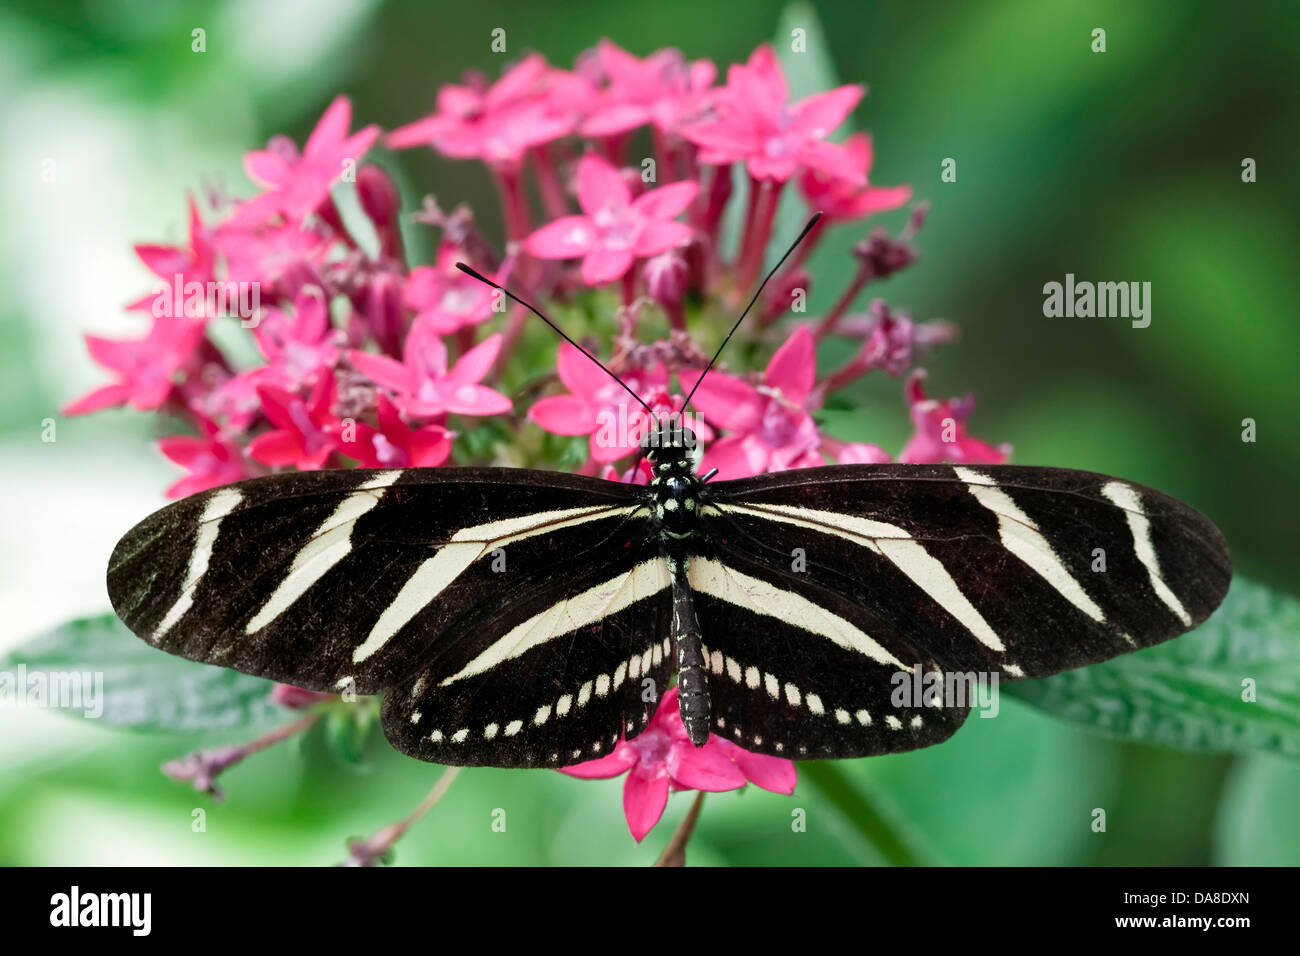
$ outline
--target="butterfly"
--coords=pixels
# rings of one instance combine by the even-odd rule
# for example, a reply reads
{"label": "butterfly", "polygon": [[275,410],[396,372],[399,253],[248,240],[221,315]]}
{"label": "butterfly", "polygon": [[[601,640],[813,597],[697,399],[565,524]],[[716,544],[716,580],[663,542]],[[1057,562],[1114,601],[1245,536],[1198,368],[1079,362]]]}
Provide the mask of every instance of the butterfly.
{"label": "butterfly", "polygon": [[[548,471],[504,468],[353,469],[279,474],[242,481],[182,499],[147,517],[122,538],[109,561],[108,588],[117,615],[137,634],[163,651],[316,690],[383,694],[382,729],[395,748],[422,760],[451,765],[562,767],[599,757],[645,729],[665,691],[676,684],[682,725],[696,746],[717,734],[751,751],[793,759],[848,758],[909,750],[945,741],[969,715],[973,681],[1042,677],[1162,642],[1196,627],[1221,602],[1231,577],[1229,552],[1217,527],[1191,507],[1152,489],[1099,474],[1046,467],[882,464],[815,467],[726,481],[697,473],[699,443],[680,415],[657,420],[640,441],[652,477],[646,487]],[[576,345],[536,308],[501,288]]]}

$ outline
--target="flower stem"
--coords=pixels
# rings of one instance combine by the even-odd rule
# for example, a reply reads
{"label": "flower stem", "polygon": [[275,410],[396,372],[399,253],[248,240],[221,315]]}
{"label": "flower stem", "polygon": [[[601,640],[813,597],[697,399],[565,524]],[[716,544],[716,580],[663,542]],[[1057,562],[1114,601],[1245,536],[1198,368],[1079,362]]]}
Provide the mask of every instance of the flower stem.
{"label": "flower stem", "polygon": [[748,293],[756,280],[762,267],[784,183],[770,180],[757,181],[751,178],[751,190],[758,189],[758,203],[752,233],[746,232],[747,254],[739,263],[737,289],[742,296]]}
{"label": "flower stem", "polygon": [[520,169],[516,167],[494,166],[493,171],[502,199],[507,238],[511,242],[522,242],[530,231],[529,216],[522,187]]}
{"label": "flower stem", "polygon": [[819,341],[832,333],[840,320],[847,311],[859,293],[873,277],[872,269],[864,262],[859,268],[854,278],[830,312],[823,319],[814,331],[814,338]]}
{"label": "flower stem", "polygon": [[410,815],[395,823],[383,828],[366,841],[354,841],[349,845],[350,857],[344,865],[371,866],[385,853],[417,822],[441,800],[460,771],[460,767],[453,766],[446,769],[426,796]]}
{"label": "flower stem", "polygon": [[569,208],[558,175],[554,158],[544,143],[533,151],[536,167],[539,190],[549,218],[556,219],[569,215]]}
{"label": "flower stem", "polygon": [[686,865],[685,853],[687,844],[692,836],[700,815],[705,796],[705,791],[699,791],[688,812],[654,866],[659,867],[680,867]]}

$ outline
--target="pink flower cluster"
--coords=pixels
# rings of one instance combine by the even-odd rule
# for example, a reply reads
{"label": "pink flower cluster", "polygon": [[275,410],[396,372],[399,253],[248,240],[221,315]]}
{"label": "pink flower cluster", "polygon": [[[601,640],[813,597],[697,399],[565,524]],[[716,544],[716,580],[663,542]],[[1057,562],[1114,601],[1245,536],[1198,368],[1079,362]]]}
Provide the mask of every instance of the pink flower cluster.
{"label": "pink flower cluster", "polygon": [[[605,360],[658,415],[678,411],[709,357],[694,335],[712,346],[755,286],[772,243],[777,209],[791,187],[822,219],[771,283],[740,335],[772,354],[761,374],[714,370],[695,393],[696,430],[706,446],[703,466],[730,478],[822,464],[889,461],[877,445],[837,440],[822,431],[817,415],[828,395],[874,372],[907,377],[904,391],[915,432],[897,458],[906,462],[1001,462],[1008,453],[966,433],[972,401],[929,399],[916,363],[926,350],[953,337],[946,323],[914,321],[877,300],[864,312],[851,311],[864,287],[910,265],[925,209],[917,208],[899,236],[876,228],[855,245],[856,273],[828,313],[811,321],[791,310],[813,283],[807,256],[830,229],[855,229],[866,217],[907,204],[912,189],[871,184],[872,142],[864,133],[831,140],[863,96],[862,86],[844,86],[792,102],[777,55],[764,45],[720,79],[714,64],[662,49],[643,60],[604,40],[568,71],[528,55],[493,82],[476,75],[438,90],[435,113],[385,134],[373,124],[354,131],[349,100],[331,103],[302,147],[282,135],[244,157],[254,195],[190,200],[188,238],[182,246],[139,244],[134,250],[156,281],[153,290],[127,307],[141,321],[141,335],[123,342],[87,335],[88,352],[112,380],[67,406],[68,415],[123,405],[179,418],[187,433],[161,439],[160,450],[186,472],[167,494],[186,495],[245,477],[288,468],[436,466],[475,456],[464,436],[486,417],[506,436],[532,428],[588,439],[583,472],[632,482],[647,479],[636,453],[646,416],[625,391],[566,343],[529,365],[526,311],[454,267],[461,260],[552,314],[556,306],[607,314]],[[500,249],[485,237],[464,205],[447,212],[430,196],[409,221],[437,227],[439,244],[431,265],[408,262],[397,188],[367,154],[380,145],[393,150],[427,146],[447,158],[481,160],[500,192],[506,236]],[[711,756],[708,769],[668,758],[668,776],[679,786],[744,782]],[[643,834],[661,809],[666,777],[641,775],[636,830]],[[738,249],[724,250],[724,220],[736,180],[745,185]],[[851,361],[819,372],[817,346],[831,336],[850,343]],[[520,441],[510,460],[552,467],[535,442]],[[730,754],[748,779],[783,790],[774,775]],[[553,369],[554,386],[515,393],[502,381],[547,382]],[[630,760],[623,748],[599,772]],[[342,190],[354,192],[355,204],[335,204]],[[644,734],[636,766],[648,766]]]}

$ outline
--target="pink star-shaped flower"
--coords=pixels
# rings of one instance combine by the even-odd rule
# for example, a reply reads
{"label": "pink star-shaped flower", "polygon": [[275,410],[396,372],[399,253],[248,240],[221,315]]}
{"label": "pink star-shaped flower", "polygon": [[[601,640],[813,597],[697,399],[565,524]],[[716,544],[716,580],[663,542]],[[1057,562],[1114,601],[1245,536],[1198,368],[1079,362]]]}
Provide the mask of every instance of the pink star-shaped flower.
{"label": "pink star-shaped flower", "polygon": [[337,335],[331,324],[327,305],[322,290],[315,286],[305,286],[295,298],[292,317],[279,309],[269,309],[253,332],[259,349],[267,360],[266,377],[292,390],[314,383],[320,374],[332,370],[338,356]]}
{"label": "pink star-shaped flower", "polygon": [[79,415],[126,403],[139,410],[153,410],[162,405],[172,391],[177,374],[193,357],[204,333],[202,320],[163,316],[155,318],[147,336],[134,340],[112,340],[90,335],[84,336],[92,360],[115,374],[117,381],[96,389],[62,409],[65,415]]}
{"label": "pink star-shaped flower", "polygon": [[356,425],[354,439],[340,429],[340,448],[349,456],[358,459],[364,467],[385,468],[430,467],[441,465],[449,457],[454,433],[439,424],[432,424],[412,429],[403,420],[395,405],[382,393],[378,393],[376,403],[378,428],[362,423]]}
{"label": "pink star-shaped flower", "polygon": [[556,113],[544,99],[552,71],[541,54],[531,54],[508,71],[485,91],[471,86],[451,84],[442,87],[437,98],[437,110],[434,114],[390,132],[385,141],[390,148],[399,149],[429,145],[444,155],[454,158],[476,158],[493,165],[517,165],[529,149],[568,134],[573,128],[573,119]]}
{"label": "pink star-shaped flower", "polygon": [[[718,468],[720,479],[738,478],[767,472],[821,465],[825,462],[817,450],[821,439],[810,412],[816,366],[814,338],[807,326],[799,326],[770,359],[759,387],[724,373],[710,371],[694,394],[693,403],[710,422],[732,432],[707,447],[700,470]],[[686,377],[681,384],[689,393]]]}
{"label": "pink star-shaped flower", "polygon": [[170,498],[179,498],[245,478],[250,475],[238,444],[221,434],[219,427],[210,420],[201,418],[199,422],[202,432],[201,436],[172,436],[159,439],[158,447],[167,458],[186,469],[190,473],[167,488],[166,495]]}
{"label": "pink star-shaped flower", "polygon": [[800,179],[800,187],[811,209],[822,211],[831,220],[848,220],[861,218],[900,207],[910,200],[913,191],[911,186],[883,187],[869,185],[868,179],[873,161],[873,150],[871,138],[866,133],[855,133],[847,138],[842,147],[861,177],[860,181],[842,179],[814,168],[807,168]]}
{"label": "pink star-shaped flower", "polygon": [[597,46],[596,57],[609,84],[598,95],[596,104],[579,128],[580,135],[596,137],[615,135],[652,123],[662,132],[672,132],[684,120],[693,118],[702,111],[716,74],[716,67],[705,59],[688,65],[677,50],[661,50],[641,60],[604,38]]}
{"label": "pink star-shaped flower", "polygon": [[924,391],[925,371],[917,369],[909,377],[905,387],[915,432],[899,456],[899,462],[915,463],[1000,464],[1008,459],[1011,449],[1007,444],[992,446],[967,434],[965,423],[975,408],[974,396],[940,401],[927,398]]}
{"label": "pink star-shaped flower", "polygon": [[577,178],[577,196],[583,215],[562,217],[535,231],[525,239],[525,251],[541,259],[583,259],[581,270],[583,280],[592,287],[619,279],[631,268],[636,258],[653,256],[689,242],[692,234],[690,227],[673,219],[695,199],[699,185],[693,181],[673,183],[648,191],[633,200],[628,185],[619,172],[605,160],[593,154],[585,154],[579,164]]}
{"label": "pink star-shaped flower", "polygon": [[338,423],[332,410],[336,392],[335,381],[332,374],[319,379],[307,400],[276,386],[261,386],[258,390],[264,413],[273,426],[271,430],[256,437],[248,444],[248,453],[253,459],[273,467],[291,466],[303,470],[316,470],[325,467],[334,451]]}
{"label": "pink star-shaped flower", "polygon": [[241,372],[232,374],[221,367],[213,365],[208,367],[198,376],[191,376],[182,384],[181,389],[188,407],[201,418],[209,418],[216,422],[228,433],[241,433],[247,430],[261,414],[261,400],[257,390],[259,386],[270,385],[285,386],[285,382],[276,375],[269,366],[260,366]]}
{"label": "pink star-shaped flower", "polygon": [[492,367],[501,348],[502,336],[496,333],[464,353],[449,371],[447,347],[432,327],[418,323],[413,325],[406,338],[402,363],[387,357],[356,350],[349,352],[349,358],[355,368],[380,386],[390,390],[397,396],[397,406],[407,418],[420,418],[450,413],[478,416],[501,414],[510,410],[511,402],[505,395],[479,383]]}
{"label": "pink star-shaped flower", "polygon": [[308,138],[301,152],[289,137],[279,136],[272,138],[265,150],[249,151],[244,158],[245,170],[250,179],[268,191],[240,205],[231,221],[243,224],[259,224],[279,212],[290,222],[299,222],[318,208],[328,197],[332,186],[349,168],[353,169],[379,136],[379,127],[372,124],[349,136],[352,118],[350,100],[340,95],[329,106]]}
{"label": "pink star-shaped flower", "polygon": [[857,185],[865,184],[865,177],[847,150],[824,140],[846,118],[864,94],[862,86],[848,85],[813,95],[791,105],[785,76],[772,48],[764,44],[751,55],[746,65],[731,65],[726,87],[716,95],[717,117],[684,127],[681,135],[701,147],[700,161],[719,165],[744,160],[751,175],[758,179],[787,180],[803,165]]}
{"label": "pink star-shaped flower", "polygon": [[324,263],[334,244],[319,228],[294,225],[253,226],[227,221],[216,230],[215,240],[217,247],[226,263],[228,282],[259,283],[261,298],[269,298],[277,282],[293,268],[305,265],[313,270]]}
{"label": "pink star-shaped flower", "polygon": [[670,789],[718,792],[738,789],[750,783],[768,791],[790,795],[794,790],[797,778],[792,761],[750,752],[714,735],[701,748],[691,744],[679,714],[677,688],[672,688],[664,695],[650,724],[634,740],[621,739],[610,755],[562,769],[563,773],[583,779],[605,779],[628,773],[624,783],[623,806],[628,825],[635,840],[639,843],[664,814]]}
{"label": "pink star-shaped flower", "polygon": [[161,299],[164,293],[152,292],[126,307],[131,310],[159,314],[166,312],[169,317],[180,317],[184,315],[185,298],[180,302],[175,301],[174,291],[178,278],[182,293],[189,282],[200,282],[207,288],[207,283],[214,280],[214,252],[211,231],[203,225],[196,202],[191,196],[188,201],[189,213],[189,242],[187,247],[152,244],[139,244],[134,246],[134,251],[148,269],[167,286],[170,294],[166,294],[171,309],[163,309],[161,301],[155,310],[155,302]]}
{"label": "pink star-shaped flower", "polygon": [[[423,266],[412,269],[406,280],[404,296],[405,305],[416,312],[416,322],[426,324],[440,335],[449,335],[461,329],[479,324],[491,317],[495,290],[456,268],[455,263],[462,255],[453,243],[443,243],[438,252],[436,265],[432,267]],[[499,276],[488,276],[499,281]]]}
{"label": "pink star-shaped flower", "polygon": [[[562,435],[589,435],[589,447],[592,460],[604,464],[639,450],[639,442],[647,427],[649,416],[623,388],[578,349],[567,343],[561,343],[557,356],[557,373],[569,393],[544,397],[529,407],[528,418],[545,430]],[[656,419],[681,410],[682,397],[670,395],[668,389],[669,375],[661,364],[651,368],[630,371],[620,376],[630,389],[642,398],[653,411]],[[701,442],[712,438],[712,433],[703,422],[691,423]]]}

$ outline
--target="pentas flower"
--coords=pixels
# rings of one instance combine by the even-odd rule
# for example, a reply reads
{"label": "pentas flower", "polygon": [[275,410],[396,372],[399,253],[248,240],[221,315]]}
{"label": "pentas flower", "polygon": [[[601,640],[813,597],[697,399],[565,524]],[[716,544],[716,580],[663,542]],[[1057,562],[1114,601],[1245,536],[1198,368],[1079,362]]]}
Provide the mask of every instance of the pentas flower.
{"label": "pentas flower", "polygon": [[289,137],[275,136],[264,150],[253,150],[244,155],[244,168],[250,179],[267,189],[262,195],[241,205],[234,215],[234,222],[251,225],[260,223],[278,213],[291,223],[297,223],[316,210],[328,199],[331,188],[350,168],[354,168],[380,135],[379,127],[371,124],[350,135],[351,103],[345,96],[339,96],[329,106],[308,138],[301,152]]}
{"label": "pentas flower", "polygon": [[652,189],[633,199],[626,180],[609,162],[593,154],[587,154],[580,160],[577,177],[577,196],[583,215],[563,217],[533,232],[525,241],[525,250],[532,255],[544,259],[582,259],[581,276],[588,285],[597,286],[619,279],[631,268],[636,258],[654,256],[690,241],[692,233],[690,226],[672,220],[694,200],[699,188],[696,182],[678,182]]}
{"label": "pentas flower", "polygon": [[1011,450],[1009,445],[992,446],[967,434],[965,423],[973,411],[975,402],[972,396],[941,401],[928,398],[924,390],[925,373],[918,369],[908,378],[906,390],[915,432],[898,458],[901,462],[914,463],[999,464],[1007,460]]}
{"label": "pentas flower", "polygon": [[[463,257],[463,252],[453,244],[444,242],[439,249],[435,267],[420,266],[412,270],[405,281],[404,304],[416,313],[415,322],[425,325],[440,335],[448,335],[483,322],[493,315],[494,289],[455,268],[455,263]],[[504,277],[489,275],[495,281],[504,281]]]}
{"label": "pentas flower", "polygon": [[[821,439],[809,410],[815,380],[816,360],[813,337],[807,326],[799,326],[770,359],[759,386],[717,371],[708,374],[695,392],[693,402],[707,420],[730,432],[706,448],[701,469],[717,468],[721,479],[737,478],[767,472],[825,464],[818,450]],[[698,380],[698,373],[683,376],[682,386],[688,393]]]}
{"label": "pentas flower", "polygon": [[448,369],[448,348],[435,331],[427,325],[416,324],[407,335],[402,362],[358,350],[349,351],[348,358],[353,366],[380,386],[395,393],[397,407],[408,417],[426,417],[450,413],[466,415],[495,415],[509,411],[512,403],[505,395],[479,383],[494,365],[502,343],[501,335],[493,335],[465,353]]}
{"label": "pentas flower", "polygon": [[605,137],[627,132],[652,122],[659,132],[673,132],[684,119],[693,118],[703,110],[716,74],[716,67],[706,59],[687,64],[677,50],[661,50],[642,60],[607,39],[597,45],[596,59],[607,83],[578,130],[584,136]]}
{"label": "pentas flower", "polygon": [[96,389],[64,407],[64,415],[78,415],[128,403],[138,410],[158,409],[173,391],[176,376],[192,357],[204,333],[203,321],[180,317],[160,316],[155,318],[149,332],[143,338],[134,340],[113,340],[91,335],[85,335],[87,348],[94,361],[115,374],[116,382]]}
{"label": "pentas flower", "polygon": [[332,410],[335,393],[335,382],[332,376],[324,376],[319,380],[306,400],[277,386],[258,387],[264,413],[274,428],[254,438],[249,444],[248,453],[253,459],[273,467],[294,467],[300,470],[316,470],[326,466],[334,452],[339,423]]}
{"label": "pentas flower", "polygon": [[268,310],[253,332],[259,349],[270,365],[263,374],[264,379],[277,381],[290,390],[313,384],[320,375],[331,371],[338,357],[337,334],[330,322],[328,307],[322,289],[308,285],[295,297],[293,314],[274,308]]}
{"label": "pentas flower", "polygon": [[711,735],[703,748],[692,745],[679,715],[676,687],[664,694],[652,720],[634,740],[620,739],[610,755],[562,769],[565,774],[585,779],[604,779],[626,774],[623,793],[624,812],[631,834],[638,843],[657,824],[666,807],[670,790],[691,790],[720,792],[738,789],[750,782],[763,789],[787,795],[793,793],[797,777],[792,761],[748,752],[719,737]]}
{"label": "pentas flower", "polygon": [[862,179],[844,179],[815,168],[807,168],[800,178],[800,188],[808,203],[810,209],[820,211],[830,220],[853,220],[901,207],[911,199],[913,190],[910,186],[885,187],[871,186],[868,181],[873,159],[872,139],[865,133],[855,133],[847,138],[842,146],[843,152],[853,164]]}
{"label": "pentas flower", "polygon": [[170,498],[179,498],[246,478],[251,474],[243,457],[242,450],[236,441],[222,434],[216,423],[201,419],[202,436],[171,436],[160,439],[158,445],[163,454],[169,459],[187,470],[188,475],[172,484],[165,493]]}
{"label": "pentas flower", "polygon": [[255,283],[260,286],[263,298],[269,298],[282,291],[278,287],[280,280],[296,268],[305,266],[315,271],[324,265],[334,246],[331,236],[316,224],[264,225],[253,226],[227,221],[215,230],[215,242],[226,264],[226,279],[233,282]]}
{"label": "pentas flower", "polygon": [[[622,387],[578,349],[566,342],[559,346],[556,365],[559,379],[569,392],[540,398],[529,409],[528,418],[547,431],[570,436],[588,435],[592,462],[609,463],[639,451],[639,441],[652,420]],[[681,411],[682,396],[673,396],[668,393],[669,375],[662,363],[648,368],[627,371],[619,377],[654,411],[654,420]],[[713,433],[703,422],[695,429],[699,440],[708,441]]]}
{"label": "pentas flower", "polygon": [[431,424],[416,428],[408,426],[393,403],[382,392],[376,396],[377,428],[361,423],[355,424],[355,437],[350,436],[346,430],[341,430],[340,447],[344,454],[357,459],[363,467],[384,468],[431,467],[441,465],[448,459],[455,434],[440,424]]}
{"label": "pentas flower", "polygon": [[517,166],[529,149],[550,142],[572,132],[573,119],[555,111],[543,98],[552,72],[543,57],[534,53],[509,70],[494,84],[485,90],[466,85],[449,84],[441,89],[437,98],[437,113],[392,131],[384,140],[390,148],[400,149],[429,144],[444,155],[454,158],[477,158],[491,165]]}
{"label": "pentas flower", "polygon": [[268,366],[260,366],[240,373],[232,373],[222,367],[214,367],[211,374],[198,380],[188,379],[183,387],[186,404],[197,417],[210,419],[220,424],[226,433],[243,433],[261,416],[261,400],[257,388],[266,385],[285,385],[281,377]]}
{"label": "pentas flower", "polygon": [[814,169],[851,184],[864,185],[866,176],[853,156],[842,147],[826,141],[825,137],[841,124],[861,99],[865,89],[853,84],[810,96],[794,104],[789,104],[789,91],[783,71],[771,46],[762,46],[751,55],[747,64],[730,66],[726,87],[715,96],[716,117],[683,127],[682,136],[701,147],[700,161],[720,165],[743,160],[754,179],[769,179],[784,183],[802,167]]}

